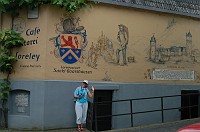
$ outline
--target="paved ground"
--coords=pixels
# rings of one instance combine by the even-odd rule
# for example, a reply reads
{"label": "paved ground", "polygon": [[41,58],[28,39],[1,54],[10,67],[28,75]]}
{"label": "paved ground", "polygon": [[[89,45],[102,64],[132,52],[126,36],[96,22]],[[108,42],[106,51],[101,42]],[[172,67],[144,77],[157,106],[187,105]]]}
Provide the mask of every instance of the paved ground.
{"label": "paved ground", "polygon": [[176,132],[177,129],[178,131],[178,129],[187,125],[189,125],[195,123],[200,122],[200,118],[196,118],[198,119],[186,120],[173,122],[167,123],[157,124],[144,126],[136,127],[129,128],[117,130],[113,130],[107,131],[105,132]]}
{"label": "paved ground", "polygon": [[[188,125],[195,123],[200,122],[200,118],[195,118],[197,119],[191,119],[180,121],[166,123],[158,124],[148,125],[144,126],[136,127],[121,129],[105,131],[103,132],[177,132],[175,131],[182,127]],[[38,131],[34,131],[32,130],[33,131],[17,130],[0,130],[0,132],[76,132],[78,131],[74,128],[70,128],[72,129],[64,129],[54,130]],[[86,132],[90,132],[89,130],[85,130],[87,131],[83,131]]]}

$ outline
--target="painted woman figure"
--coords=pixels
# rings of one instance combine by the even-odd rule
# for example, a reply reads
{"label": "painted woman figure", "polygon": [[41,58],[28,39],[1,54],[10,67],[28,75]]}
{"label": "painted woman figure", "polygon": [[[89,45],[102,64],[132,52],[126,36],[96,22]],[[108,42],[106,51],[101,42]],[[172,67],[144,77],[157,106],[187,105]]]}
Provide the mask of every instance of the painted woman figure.
{"label": "painted woman figure", "polygon": [[128,43],[129,36],[128,33],[128,29],[125,25],[121,24],[117,26],[119,26],[119,31],[117,37],[117,38],[119,42],[119,46],[116,50],[116,60],[118,64],[120,60],[120,51],[122,51],[123,61],[123,65],[126,65],[127,64],[126,59],[126,51]]}

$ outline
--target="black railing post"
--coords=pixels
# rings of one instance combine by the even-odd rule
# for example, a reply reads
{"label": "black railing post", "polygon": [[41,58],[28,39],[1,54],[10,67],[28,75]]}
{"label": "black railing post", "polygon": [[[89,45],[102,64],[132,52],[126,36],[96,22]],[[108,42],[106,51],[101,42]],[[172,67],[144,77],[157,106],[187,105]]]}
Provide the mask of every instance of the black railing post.
{"label": "black railing post", "polygon": [[130,105],[131,117],[131,127],[133,127],[133,111],[132,104],[132,100],[130,100]]}
{"label": "black railing post", "polygon": [[161,107],[162,119],[162,123],[164,123],[164,110],[163,101],[163,97],[161,97]]}
{"label": "black railing post", "polygon": [[90,102],[90,132],[92,131],[93,123],[93,118],[94,106],[94,102]]}
{"label": "black railing post", "polygon": [[189,93],[189,108],[188,106],[189,110],[189,116],[191,120],[191,107],[192,109],[190,101],[191,99],[191,95]]}
{"label": "black railing post", "polygon": [[95,132],[97,132],[97,104],[98,103],[94,102],[95,112],[94,111],[95,115]]}

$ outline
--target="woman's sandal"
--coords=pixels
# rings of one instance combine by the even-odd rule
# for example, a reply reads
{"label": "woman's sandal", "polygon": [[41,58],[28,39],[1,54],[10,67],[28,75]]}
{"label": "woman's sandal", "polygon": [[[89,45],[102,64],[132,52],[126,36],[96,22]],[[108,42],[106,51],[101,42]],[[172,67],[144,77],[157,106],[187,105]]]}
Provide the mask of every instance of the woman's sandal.
{"label": "woman's sandal", "polygon": [[81,130],[81,128],[79,127],[76,129],[80,132]]}

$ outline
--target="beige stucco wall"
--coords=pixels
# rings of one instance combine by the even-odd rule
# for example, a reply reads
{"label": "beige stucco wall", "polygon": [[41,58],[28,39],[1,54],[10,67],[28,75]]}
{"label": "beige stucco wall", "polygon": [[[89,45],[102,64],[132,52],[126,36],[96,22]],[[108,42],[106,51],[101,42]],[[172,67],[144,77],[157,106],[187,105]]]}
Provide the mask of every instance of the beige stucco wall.
{"label": "beige stucco wall", "polygon": [[[157,83],[199,83],[198,73],[199,75],[200,51],[199,26],[200,20],[177,15],[152,12],[116,6],[98,4],[91,8],[79,11],[71,16],[75,22],[80,18],[75,27],[83,26],[87,34],[87,43],[80,42],[85,47],[80,48],[81,56],[79,60],[73,64],[69,64],[61,59],[58,47],[55,47],[56,41],[56,37],[58,37],[58,44],[62,40],[58,36],[61,35],[71,35],[68,33],[64,33],[63,24],[63,20],[69,19],[69,17],[64,10],[56,7],[48,6],[42,6],[39,11],[39,19],[27,19],[27,12],[24,10],[18,18],[21,24],[25,24],[22,36],[27,40],[37,40],[37,44],[28,45],[16,50],[13,54],[18,56],[19,60],[16,64],[15,71],[12,75],[12,79],[26,79],[37,80],[41,79],[54,80],[81,80],[86,79],[96,81],[123,82],[134,82]],[[186,48],[186,33],[190,32],[192,36],[192,42],[191,49],[192,55],[195,59],[190,56],[185,54],[185,52],[175,56],[173,54],[163,57],[165,61],[151,60],[149,58],[150,44],[151,37],[154,36],[156,40],[156,47],[166,49],[173,46]],[[186,81],[182,80],[166,80],[164,81],[152,79],[152,73],[155,69],[179,70],[188,71],[194,71],[195,75],[195,79]],[[130,57],[134,58],[134,61],[127,61],[127,65],[123,65],[122,52],[120,52],[120,59],[119,63],[116,63],[116,51],[119,47],[119,41],[117,38],[120,23],[126,26],[128,30],[128,41],[126,53],[126,58]],[[3,20],[3,27],[10,27],[10,18],[4,15]],[[25,33],[31,30],[39,30],[38,34],[29,36]],[[33,59],[23,59],[19,57],[19,55],[30,55],[31,52]],[[104,47],[97,46],[99,38],[100,40],[106,39]],[[79,38],[82,35],[78,34]],[[94,46],[92,51],[92,45]]]}
{"label": "beige stucco wall", "polygon": [[[45,79],[44,73],[46,68],[45,69],[45,64],[46,56],[45,58],[46,46],[46,41],[45,39],[47,27],[46,26],[47,20],[46,16],[47,13],[46,8],[40,8],[39,17],[41,19],[28,19],[27,16],[27,10],[22,10],[20,13],[19,17],[15,18],[14,23],[14,29],[15,29],[20,32],[22,37],[26,40],[25,44],[21,47],[13,50],[13,56],[16,56],[18,60],[16,64],[15,62],[14,68],[15,67],[13,74],[11,76],[12,79],[33,79],[37,80],[41,79]],[[6,29],[11,28],[11,24],[12,22],[10,17],[8,14],[4,14],[3,17],[3,29]]]}

